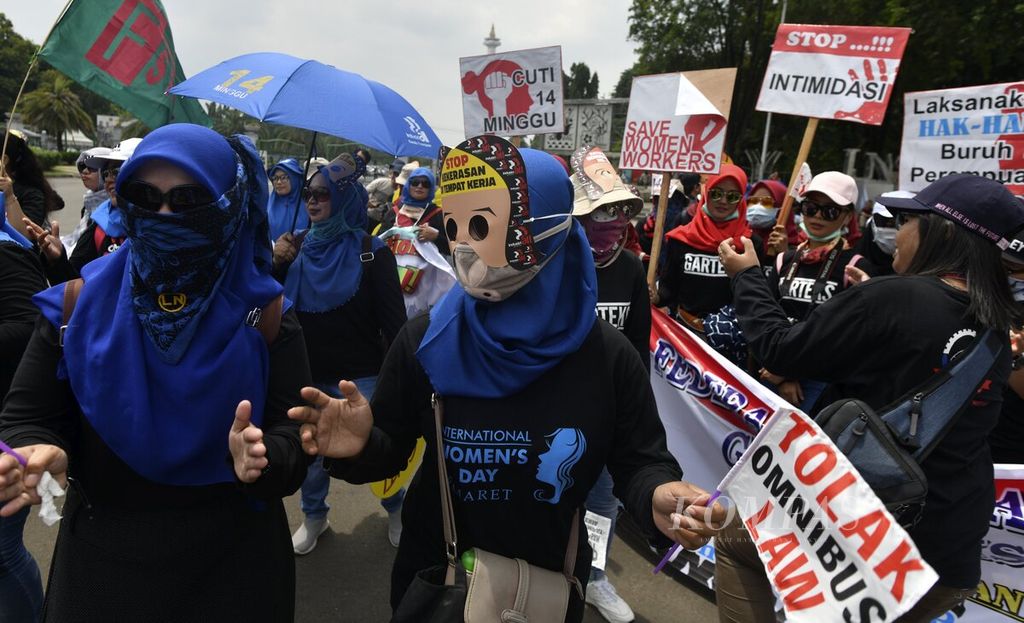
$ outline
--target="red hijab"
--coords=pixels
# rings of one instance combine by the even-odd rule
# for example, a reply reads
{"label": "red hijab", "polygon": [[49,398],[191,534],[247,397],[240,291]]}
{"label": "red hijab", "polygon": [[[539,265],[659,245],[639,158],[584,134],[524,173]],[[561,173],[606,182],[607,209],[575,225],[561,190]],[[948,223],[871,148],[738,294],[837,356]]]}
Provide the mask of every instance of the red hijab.
{"label": "red hijab", "polygon": [[[742,248],[739,238],[743,236],[750,237],[752,232],[746,219],[746,201],[742,197],[737,205],[738,216],[734,219],[722,222],[715,222],[705,213],[703,208],[707,200],[707,196],[703,196],[695,208],[693,219],[685,225],[679,226],[668,233],[667,237],[682,242],[698,250],[706,252],[716,252],[720,243],[724,240],[732,238],[736,248]],[[728,178],[732,179],[738,186],[739,192],[743,192],[747,185],[747,176],[741,168],[732,164],[723,164],[718,175],[710,179],[706,187],[705,195]]]}
{"label": "red hijab", "polygon": [[[786,185],[776,180],[765,179],[754,184],[747,195],[748,197],[760,188],[767,190],[774,200],[775,207],[780,209],[784,201],[786,195],[787,189]],[[795,222],[795,214],[791,209],[785,226],[789,245],[794,246],[801,242],[801,233]],[[768,237],[773,228],[753,228],[753,232],[760,236],[766,245]]]}

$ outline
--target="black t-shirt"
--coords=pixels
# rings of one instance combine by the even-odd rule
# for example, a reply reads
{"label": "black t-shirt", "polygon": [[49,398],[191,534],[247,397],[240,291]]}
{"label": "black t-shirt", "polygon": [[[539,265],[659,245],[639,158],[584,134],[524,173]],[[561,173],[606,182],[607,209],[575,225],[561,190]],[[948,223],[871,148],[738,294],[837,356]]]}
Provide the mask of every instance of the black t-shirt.
{"label": "black t-shirt", "polygon": [[870,220],[869,224],[861,229],[862,235],[854,246],[855,251],[864,257],[867,265],[870,265],[870,269],[864,265],[857,265],[863,270],[874,276],[883,276],[896,274],[892,267],[893,256],[882,251],[874,241],[874,230],[870,225]]}
{"label": "black t-shirt", "polygon": [[[666,259],[658,282],[659,304],[674,309],[681,306],[686,312],[699,317],[715,312],[732,301],[732,294],[728,277],[718,257],[717,249],[710,251],[700,250],[675,239],[667,239],[665,249]],[[755,234],[751,238],[761,264],[765,264],[765,259],[762,240]]]}
{"label": "black t-shirt", "polygon": [[[363,274],[356,293],[341,307],[321,313],[297,311],[298,320],[302,326],[313,380],[319,383],[336,383],[342,379],[350,380],[377,375],[389,346],[406,320],[405,306],[399,282],[395,259],[390,250],[384,247],[374,250],[374,260],[362,264]],[[282,282],[286,279],[287,271],[278,269],[274,275]]]}
{"label": "black t-shirt", "polygon": [[[965,317],[969,300],[966,293],[946,285],[938,277],[898,276],[876,278],[842,292],[813,310],[806,320],[792,325],[770,292],[767,281],[758,270],[745,270],[733,280],[737,316],[754,356],[773,372],[792,378],[813,378],[832,383],[819,405],[843,398],[858,398],[878,410],[919,386],[984,331],[978,323]],[[926,560],[936,569],[944,586],[964,588],[976,586],[980,576],[981,543],[986,534],[994,502],[993,468],[987,437],[998,419],[1010,366],[1008,343],[992,372],[969,407],[922,465],[929,487],[922,519],[909,532]]]}
{"label": "black t-shirt", "polygon": [[[561,572],[572,521],[605,464],[614,479],[614,492],[639,524],[652,536],[657,536],[650,503],[655,487],[680,478],[681,472],[668,450],[647,373],[630,341],[605,322],[597,321],[582,346],[521,392],[498,400],[448,396],[444,398],[443,432],[448,479],[451,486],[460,552],[475,547]],[[390,350],[380,374],[372,404],[374,427],[366,447],[356,461],[324,461],[333,476],[359,483],[388,478],[404,468],[418,436],[427,440],[424,461],[406,496],[403,511],[403,535],[392,576],[392,605],[397,605],[416,571],[445,563],[438,484],[434,419],[430,399],[433,389],[415,354],[428,326],[430,317],[424,313],[408,321]],[[581,539],[574,574],[586,585],[592,557],[580,518]],[[573,591],[567,621],[581,621],[583,605]]]}
{"label": "black t-shirt", "polygon": [[991,448],[993,463],[1024,464],[1024,400],[1013,389],[1008,386],[1004,393],[1004,402],[997,424],[989,436],[989,443]]}
{"label": "black t-shirt", "polygon": [[597,269],[598,291],[597,316],[623,332],[637,350],[645,366],[649,367],[651,312],[645,272],[642,262],[630,251],[624,249],[611,264]]}
{"label": "black t-shirt", "polygon": [[0,242],[0,406],[2,406],[10,384],[32,332],[39,310],[32,302],[31,297],[48,286],[35,253],[12,242]]}
{"label": "black t-shirt", "polygon": [[870,267],[861,264],[861,259],[856,251],[852,249],[836,251],[834,257],[831,252],[823,257],[821,262],[812,264],[796,262],[798,250],[792,248],[783,255],[781,261],[769,267],[766,272],[769,282],[778,293],[780,302],[789,317],[796,321],[803,320],[812,308],[823,303],[850,286],[845,278],[845,266],[852,264],[871,274]]}
{"label": "black t-shirt", "polygon": [[75,273],[80,274],[83,267],[90,262],[94,260],[114,252],[124,243],[126,237],[111,237],[94,221],[90,219],[89,223],[77,242],[69,259]]}

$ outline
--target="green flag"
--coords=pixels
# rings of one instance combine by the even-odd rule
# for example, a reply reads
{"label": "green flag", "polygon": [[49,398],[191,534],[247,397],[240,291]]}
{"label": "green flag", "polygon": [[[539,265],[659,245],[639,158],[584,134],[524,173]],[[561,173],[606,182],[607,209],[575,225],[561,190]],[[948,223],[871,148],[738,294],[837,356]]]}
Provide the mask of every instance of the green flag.
{"label": "green flag", "polygon": [[211,122],[196,100],[165,94],[166,90],[185,79],[174,50],[172,37],[166,14],[159,0],[74,0],[54,28],[38,55],[55,68],[84,86],[128,110],[151,129],[175,122],[189,122],[210,126]]}

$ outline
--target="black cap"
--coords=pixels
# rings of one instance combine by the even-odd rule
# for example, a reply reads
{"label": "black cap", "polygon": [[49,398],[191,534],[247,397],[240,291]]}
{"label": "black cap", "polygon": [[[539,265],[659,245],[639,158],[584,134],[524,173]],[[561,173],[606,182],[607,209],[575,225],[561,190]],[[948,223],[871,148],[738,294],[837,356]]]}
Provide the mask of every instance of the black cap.
{"label": "black cap", "polygon": [[390,170],[396,173],[400,173],[402,169],[406,162],[405,160],[399,158],[393,161],[390,166]]}
{"label": "black cap", "polygon": [[927,186],[912,198],[887,198],[885,205],[891,210],[907,212],[930,212],[940,215],[996,244],[1001,249],[1006,250],[1010,244],[1009,240],[1024,226],[1024,205],[1003,185],[991,179],[969,174],[955,174],[943,177]]}

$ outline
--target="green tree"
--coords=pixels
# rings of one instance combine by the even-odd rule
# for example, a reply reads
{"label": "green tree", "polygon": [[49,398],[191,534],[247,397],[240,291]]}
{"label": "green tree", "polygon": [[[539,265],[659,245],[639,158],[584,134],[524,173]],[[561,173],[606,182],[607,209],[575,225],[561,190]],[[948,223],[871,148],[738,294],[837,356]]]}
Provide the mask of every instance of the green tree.
{"label": "green tree", "polygon": [[[0,114],[10,111],[29,66],[32,57],[37,50],[37,46],[14,31],[13,23],[2,13],[0,13]],[[34,90],[39,80],[33,74],[26,85],[26,92]]]}
{"label": "green tree", "polygon": [[47,70],[40,75],[39,85],[33,92],[24,94],[22,108],[26,122],[48,133],[56,138],[58,151],[64,151],[64,138],[67,133],[78,130],[89,136],[95,136],[95,127],[92,119],[82,107],[78,95],[73,92],[71,79],[53,70]]}
{"label": "green tree", "polygon": [[598,97],[599,85],[599,80],[597,72],[592,74],[590,68],[584,63],[580,62],[571,64],[569,74],[563,73],[564,95],[566,99],[593,99]]}
{"label": "green tree", "polygon": [[242,134],[245,132],[245,124],[253,120],[240,111],[214,102],[209,102],[206,109],[207,114],[213,123],[212,129],[223,135]]}

